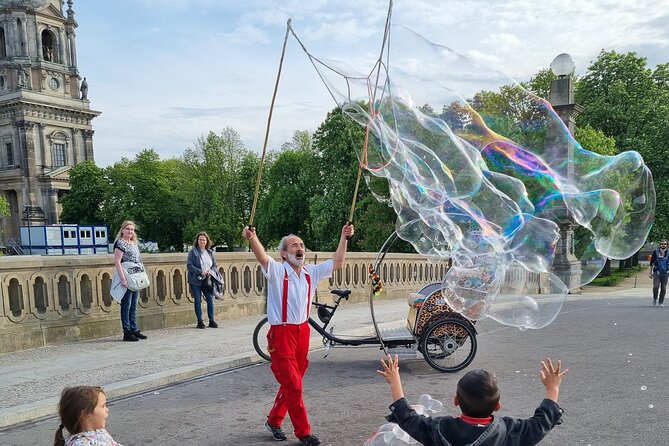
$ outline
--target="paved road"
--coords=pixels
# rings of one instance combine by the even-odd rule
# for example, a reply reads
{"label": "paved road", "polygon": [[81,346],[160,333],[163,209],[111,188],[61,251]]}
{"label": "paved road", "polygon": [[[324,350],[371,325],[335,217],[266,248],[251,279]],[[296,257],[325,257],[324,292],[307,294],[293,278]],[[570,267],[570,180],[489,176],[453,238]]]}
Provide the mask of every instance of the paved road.
{"label": "paved road", "polygon": [[[647,298],[635,297],[630,293],[585,295],[570,299],[554,323],[541,330],[524,332],[487,321],[479,323],[479,351],[471,367],[494,370],[501,387],[503,408],[499,415],[529,417],[543,396],[543,388],[537,376],[539,361],[547,355],[561,358],[571,370],[563,386],[560,401],[565,410],[565,422],[548,436],[542,445],[647,445],[666,444],[666,423],[669,416],[669,390],[666,383],[668,354],[665,340],[669,308],[651,307]],[[276,387],[267,363],[184,382],[161,390],[111,402],[108,428],[116,440],[127,446],[148,445],[252,445],[275,444],[261,428]],[[361,445],[383,421],[389,402],[389,393],[385,382],[374,373],[381,353],[373,348],[337,348],[324,360],[317,350],[310,355],[311,365],[305,381],[305,393],[314,431],[326,445]],[[465,373],[441,374],[433,370],[421,359],[403,361],[401,367],[407,396],[414,403],[421,393],[428,393],[445,403],[445,413],[457,414],[451,403],[457,380]],[[0,433],[0,445],[51,445],[57,421],[53,418]],[[285,446],[297,444],[291,436]],[[288,422],[285,427],[289,433],[291,428]]]}

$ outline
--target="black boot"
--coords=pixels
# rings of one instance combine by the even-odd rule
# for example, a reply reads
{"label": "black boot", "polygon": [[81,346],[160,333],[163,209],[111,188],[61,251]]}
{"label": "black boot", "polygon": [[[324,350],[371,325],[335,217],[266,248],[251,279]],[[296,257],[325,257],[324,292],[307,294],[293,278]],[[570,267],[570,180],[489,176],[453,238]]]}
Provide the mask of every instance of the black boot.
{"label": "black boot", "polygon": [[133,336],[141,340],[143,340],[147,339],[147,336],[143,334],[142,334],[139,330],[135,332],[134,331]]}
{"label": "black boot", "polygon": [[139,341],[139,339],[129,332],[124,332],[123,341],[135,342]]}

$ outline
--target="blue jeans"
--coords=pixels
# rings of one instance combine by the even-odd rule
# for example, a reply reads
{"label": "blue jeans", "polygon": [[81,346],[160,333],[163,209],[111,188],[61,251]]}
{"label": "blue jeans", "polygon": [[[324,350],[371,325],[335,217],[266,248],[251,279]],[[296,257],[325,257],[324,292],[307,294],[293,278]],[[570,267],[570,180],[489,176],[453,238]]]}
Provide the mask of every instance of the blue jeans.
{"label": "blue jeans", "polygon": [[139,291],[132,291],[127,289],[121,301],[121,320],[124,333],[134,333],[139,331],[137,324],[136,309],[139,295]]}
{"label": "blue jeans", "polygon": [[203,290],[200,285],[190,285],[194,300],[194,308],[198,323],[202,321],[201,297],[203,293],[206,299],[207,307],[207,314],[209,322],[215,322],[214,313],[214,301],[213,290],[207,291]]}

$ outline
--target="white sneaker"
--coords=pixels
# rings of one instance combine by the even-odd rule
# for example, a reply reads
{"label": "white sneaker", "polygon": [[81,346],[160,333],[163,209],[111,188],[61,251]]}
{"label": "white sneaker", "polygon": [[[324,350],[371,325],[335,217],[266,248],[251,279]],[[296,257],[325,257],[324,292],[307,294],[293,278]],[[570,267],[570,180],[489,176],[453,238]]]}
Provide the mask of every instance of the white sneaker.
{"label": "white sneaker", "polygon": [[664,307],[664,304],[659,304],[659,307]]}

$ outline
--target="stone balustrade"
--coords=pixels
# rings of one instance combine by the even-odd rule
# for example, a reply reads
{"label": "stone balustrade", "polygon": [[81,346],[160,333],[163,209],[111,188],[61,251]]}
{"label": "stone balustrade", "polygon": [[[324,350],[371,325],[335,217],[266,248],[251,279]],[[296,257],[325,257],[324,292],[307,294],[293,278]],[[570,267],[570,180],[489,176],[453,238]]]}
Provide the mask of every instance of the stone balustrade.
{"label": "stone balustrade", "polygon": [[[72,341],[117,335],[121,333],[120,306],[111,297],[109,289],[114,272],[113,255],[57,256],[9,256],[0,258],[0,353]],[[187,282],[186,253],[173,254],[144,254],[143,259],[151,280],[151,287],[141,291],[138,306],[139,327],[144,330],[195,324],[193,301]],[[222,299],[215,302],[217,320],[265,313],[265,300],[266,283],[259,266],[251,253],[216,253],[217,262],[226,283],[226,291]],[[429,283],[441,281],[447,268],[446,264],[431,264],[423,256],[406,254],[387,254],[379,272],[385,288],[380,299],[402,298]],[[368,270],[375,262],[376,253],[347,253],[347,263],[330,280],[321,282],[317,297],[321,302],[331,298],[328,289],[347,288],[352,290],[352,301],[368,300],[370,288]],[[308,252],[306,261],[310,263],[323,261],[331,257],[331,253]]]}

